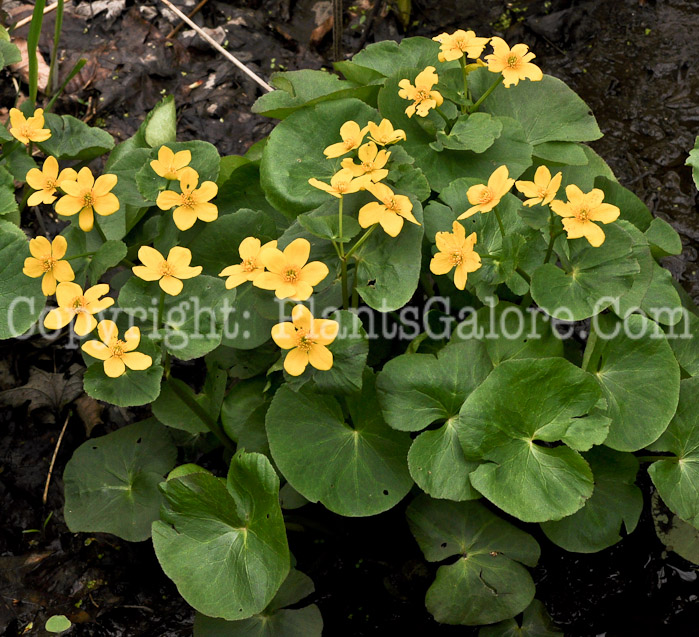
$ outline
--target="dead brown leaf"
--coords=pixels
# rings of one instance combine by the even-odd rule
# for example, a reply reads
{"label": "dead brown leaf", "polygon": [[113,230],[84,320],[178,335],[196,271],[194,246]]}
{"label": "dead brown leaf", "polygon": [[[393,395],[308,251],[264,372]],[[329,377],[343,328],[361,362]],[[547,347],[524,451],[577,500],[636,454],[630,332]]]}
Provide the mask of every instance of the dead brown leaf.
{"label": "dead brown leaf", "polygon": [[28,382],[23,386],[0,392],[0,403],[15,407],[20,406],[29,400],[29,413],[40,408],[46,408],[57,412],[74,400],[83,392],[82,375],[84,368],[78,365],[73,365],[67,374],[47,372],[38,368],[31,368]]}
{"label": "dead brown leaf", "polygon": [[[29,80],[29,67],[27,45],[27,40],[20,38],[13,38],[13,42],[19,49],[22,57],[21,61],[15,64],[10,65],[11,70],[19,75],[22,80],[27,84]],[[49,66],[44,59],[40,52],[37,49],[38,73],[38,88],[44,93],[48,84],[49,70]]]}
{"label": "dead brown leaf", "polygon": [[95,426],[103,423],[101,417],[102,411],[102,407],[99,402],[86,394],[82,394],[75,402],[76,411],[83,423],[85,428],[86,436],[90,437],[91,433]]}

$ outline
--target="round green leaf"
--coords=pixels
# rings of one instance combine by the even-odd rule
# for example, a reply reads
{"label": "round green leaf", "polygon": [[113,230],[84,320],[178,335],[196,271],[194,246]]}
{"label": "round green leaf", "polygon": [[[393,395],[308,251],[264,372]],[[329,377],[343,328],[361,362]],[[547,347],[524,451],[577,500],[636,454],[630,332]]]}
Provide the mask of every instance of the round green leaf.
{"label": "round green leaf", "polygon": [[531,577],[522,564],[535,567],[540,553],[539,546],[531,536],[498,517],[478,502],[464,502],[458,503],[432,499],[422,494],[411,503],[406,512],[410,528],[428,561],[441,561],[456,555],[458,559],[450,565],[440,567],[426,597],[427,608],[439,623],[474,625],[497,622],[511,617],[523,611],[534,598],[535,588]]}
{"label": "round green leaf", "polygon": [[313,503],[319,501],[332,511],[344,516],[369,516],[390,509],[406,495],[412,485],[406,461],[410,441],[409,437],[388,427],[382,419],[375,392],[375,380],[371,371],[367,367],[361,393],[350,396],[346,402],[352,425],[346,423],[341,404],[334,397],[316,394],[303,388],[296,392],[284,385],[275,394],[267,414],[266,423],[271,452],[275,462],[284,476],[297,491]]}
{"label": "round green leaf", "polygon": [[684,376],[694,376],[699,375],[699,317],[691,311],[684,309],[681,321],[672,326],[666,328],[666,336],[676,358],[682,370]]}
{"label": "round green leaf", "polygon": [[158,485],[175,464],[177,451],[165,427],[151,419],[128,426],[96,439],[88,440],[75,451],[64,472],[65,496],[64,514],[66,523],[72,532],[102,532],[111,533],[129,541],[143,541],[151,536],[151,523],[158,518],[162,498]]}
{"label": "round green leaf", "polygon": [[48,140],[36,144],[45,155],[51,155],[60,160],[75,159],[86,161],[96,158],[108,152],[114,148],[114,139],[109,133],[99,127],[91,127],[82,121],[70,115],[59,116],[48,112],[45,116],[46,127],[51,129],[51,136]]}
{"label": "round green leaf", "polygon": [[641,491],[634,485],[638,468],[638,462],[633,455],[614,451],[605,447],[596,447],[585,455],[594,475],[595,485],[593,494],[584,507],[572,515],[556,521],[542,523],[541,528],[551,541],[568,551],[584,553],[598,552],[621,541],[620,529],[623,523],[628,535],[635,529],[643,507],[643,499]]}
{"label": "round green leaf", "polygon": [[269,604],[289,572],[290,558],[283,519],[278,499],[279,480],[269,461],[263,455],[238,452],[231,461],[227,482],[206,473],[194,473],[170,480],[161,486],[166,500],[161,512],[162,521],[153,522],[153,542],[156,554],[165,573],[173,580],[184,599],[197,610],[206,615],[231,620],[245,619],[259,613]]}
{"label": "round green leaf", "polygon": [[543,604],[535,598],[531,603],[524,611],[521,625],[514,619],[505,620],[496,624],[491,626],[483,627],[479,630],[478,637],[559,637],[563,635],[553,624]]}
{"label": "round green leaf", "polygon": [[670,512],[659,497],[657,491],[653,495],[651,500],[653,519],[657,536],[667,549],[675,553],[699,566],[699,529],[689,524]]}
{"label": "round green leaf", "polygon": [[269,448],[265,426],[265,418],[270,400],[269,394],[264,392],[268,380],[263,377],[239,381],[231,389],[224,399],[221,411],[221,424],[226,434],[241,448],[251,451],[268,454]]}
{"label": "round green leaf", "polygon": [[651,447],[653,451],[671,452],[675,456],[654,462],[648,470],[660,496],[670,509],[682,519],[699,529],[699,410],[697,410],[697,396],[699,396],[699,377],[692,377],[681,382],[680,396],[676,414],[665,432]]}
{"label": "round green leaf", "polygon": [[585,356],[589,359],[586,367],[594,376],[606,396],[608,407],[608,414],[612,421],[606,445],[620,451],[636,451],[655,441],[667,427],[675,412],[679,395],[680,379],[679,367],[671,348],[657,324],[641,315],[631,315],[623,322],[609,315],[602,315],[596,321],[595,338],[589,339]]}
{"label": "round green leaf", "polygon": [[269,140],[264,150],[260,170],[261,183],[267,197],[273,206],[291,218],[320,206],[327,201],[329,195],[309,184],[308,179],[313,177],[327,182],[339,167],[339,160],[328,160],[322,152],[326,147],[340,141],[340,128],[346,121],[354,120],[362,127],[369,121],[378,120],[377,111],[358,99],[342,99],[321,103],[298,110],[277,125],[270,135]]}
{"label": "round green leaf", "polygon": [[0,220],[0,260],[2,270],[0,276],[0,340],[19,336],[29,330],[39,317],[45,306],[45,298],[41,290],[41,278],[31,278],[22,273],[25,258],[30,256],[27,238],[22,230],[12,223]]}
{"label": "round green leaf", "polygon": [[437,131],[437,141],[430,146],[435,150],[440,151],[444,148],[455,150],[469,150],[479,154],[485,152],[501,134],[503,126],[500,120],[493,118],[490,114],[477,112],[470,115],[464,115],[458,118],[447,136],[443,131]]}
{"label": "round green leaf", "polygon": [[53,615],[46,621],[45,626],[45,630],[52,633],[59,633],[63,632],[67,630],[72,626],[72,622],[64,615]]}
{"label": "round green leaf", "polygon": [[435,355],[429,354],[405,354],[389,361],[377,377],[377,392],[384,419],[392,428],[403,431],[420,431],[436,421],[447,421],[457,416],[468,395],[486,378],[492,368],[484,343],[477,341],[469,341],[446,346]]}
{"label": "round green leaf", "polygon": [[88,368],[83,377],[84,387],[86,393],[93,398],[122,407],[127,407],[145,405],[154,401],[160,393],[160,382],[164,371],[162,366],[154,365],[143,371],[126,370],[124,374],[116,378],[109,377],[104,373],[103,364],[93,364]]}
{"label": "round green leaf", "polygon": [[[480,110],[499,116],[510,117],[518,121],[524,129],[527,141],[535,145],[552,141],[569,141],[576,142],[593,141],[600,138],[602,134],[590,109],[572,89],[559,79],[545,74],[543,79],[537,82],[523,81],[512,87],[498,86],[483,103]],[[469,88],[476,100],[493,84],[494,75],[486,69],[478,69],[469,75]]]}
{"label": "round green leaf", "polygon": [[166,97],[151,110],[146,117],[144,134],[146,143],[153,148],[158,148],[167,143],[175,142],[176,138],[176,110],[174,96],[171,95]]}
{"label": "round green leaf", "polygon": [[[502,362],[467,399],[462,408],[456,425],[466,460],[485,460],[470,476],[471,484],[489,500],[508,513],[528,522],[539,522],[562,518],[580,509],[591,495],[593,488],[592,474],[588,465],[575,449],[586,450],[605,441],[610,421],[600,413],[602,392],[590,375],[561,358],[510,360]],[[551,447],[544,444],[562,440],[565,444]]]}
{"label": "round green leaf", "polygon": [[633,243],[631,237],[617,224],[607,224],[604,229],[607,238],[601,247],[593,247],[583,238],[567,242],[570,249],[570,266],[564,270],[549,262],[541,266],[534,272],[531,283],[531,291],[534,301],[551,316],[566,321],[581,320],[598,314],[611,305],[631,288],[634,277],[641,269],[632,255]]}

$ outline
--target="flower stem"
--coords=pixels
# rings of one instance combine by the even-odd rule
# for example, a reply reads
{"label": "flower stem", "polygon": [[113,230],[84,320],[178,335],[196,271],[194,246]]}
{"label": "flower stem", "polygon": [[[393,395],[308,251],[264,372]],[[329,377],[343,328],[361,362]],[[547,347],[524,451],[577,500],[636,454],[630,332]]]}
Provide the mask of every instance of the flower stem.
{"label": "flower stem", "polygon": [[493,209],[493,211],[496,217],[501,234],[503,238],[505,237],[505,233],[504,226],[499,213],[496,205]]}
{"label": "flower stem", "polygon": [[73,255],[68,257],[64,257],[64,260],[68,261],[80,258],[88,257],[92,257],[97,253],[95,252],[85,252],[87,253],[76,254],[78,255]]}
{"label": "flower stem", "polygon": [[159,300],[158,308],[157,323],[157,330],[160,331],[163,326],[163,321],[165,298],[165,291],[161,289]]}
{"label": "flower stem", "polygon": [[556,239],[566,231],[563,229],[556,233],[551,232],[548,246],[546,255],[543,263],[545,264],[548,263],[552,255],[554,244]]}
{"label": "flower stem", "polygon": [[346,254],[344,259],[349,259],[363,244],[369,237],[379,224],[373,224],[366,232],[350,249]]}
{"label": "flower stem", "polygon": [[0,161],[7,158],[11,154],[19,147],[19,142],[15,141],[7,142],[3,147],[3,151],[0,155]]}
{"label": "flower stem", "polygon": [[504,79],[502,75],[500,75],[496,80],[486,91],[468,110],[469,114],[475,112],[479,107]]}
{"label": "flower stem", "polygon": [[96,223],[95,221],[94,226],[103,242],[107,243],[107,239],[106,236],[100,226],[97,222]]}
{"label": "flower stem", "polygon": [[[466,65],[465,56],[459,58],[462,71],[464,91],[464,101],[468,100],[468,82],[467,78],[468,74],[466,69]],[[461,106],[461,113],[464,114],[466,113],[468,108],[464,102]]]}
{"label": "flower stem", "polygon": [[447,134],[450,132],[451,128],[451,123],[449,119],[439,107],[435,106],[434,109],[440,116],[444,120],[446,125],[445,130]]}
{"label": "flower stem", "polygon": [[351,297],[351,306],[354,310],[358,308],[359,300],[357,286],[357,277],[358,279],[357,267],[355,267],[352,286]]}
{"label": "flower stem", "polygon": [[341,265],[341,277],[342,299],[343,309],[349,309],[348,277],[347,268],[347,259],[344,250],[344,243],[342,242],[343,228],[343,205],[344,197],[340,195],[339,204],[338,231],[340,237],[339,248],[339,254]]}
{"label": "flower stem", "polygon": [[522,268],[518,267],[514,270],[529,284],[531,283],[531,278]]}
{"label": "flower stem", "polygon": [[221,443],[228,451],[235,452],[235,446],[225,433],[217,421],[189,395],[189,387],[182,381],[176,378],[169,377],[169,382],[170,386],[178,397],[201,421]]}

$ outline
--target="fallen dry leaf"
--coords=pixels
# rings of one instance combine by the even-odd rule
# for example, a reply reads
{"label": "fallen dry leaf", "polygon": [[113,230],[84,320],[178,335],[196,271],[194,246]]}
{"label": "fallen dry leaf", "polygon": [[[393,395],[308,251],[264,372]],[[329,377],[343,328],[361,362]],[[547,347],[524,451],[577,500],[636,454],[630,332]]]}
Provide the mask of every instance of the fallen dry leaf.
{"label": "fallen dry leaf", "polygon": [[78,365],[73,365],[67,374],[47,372],[38,368],[31,368],[28,382],[23,386],[0,392],[0,404],[17,407],[29,401],[29,413],[40,408],[47,408],[57,412],[74,400],[83,392],[82,375],[84,368]]}
{"label": "fallen dry leaf", "polygon": [[98,401],[86,394],[84,394],[75,400],[75,405],[76,411],[83,423],[85,428],[86,436],[90,437],[91,433],[95,426],[103,423],[101,418],[102,408]]}
{"label": "fallen dry leaf", "polygon": [[[10,65],[10,69],[14,72],[18,74],[25,83],[29,83],[29,67],[27,45],[27,40],[20,38],[13,38],[13,42],[19,49],[22,57],[21,61],[15,64]],[[37,50],[38,72],[38,89],[44,93],[48,84],[49,70],[49,66],[44,59],[39,50]]]}

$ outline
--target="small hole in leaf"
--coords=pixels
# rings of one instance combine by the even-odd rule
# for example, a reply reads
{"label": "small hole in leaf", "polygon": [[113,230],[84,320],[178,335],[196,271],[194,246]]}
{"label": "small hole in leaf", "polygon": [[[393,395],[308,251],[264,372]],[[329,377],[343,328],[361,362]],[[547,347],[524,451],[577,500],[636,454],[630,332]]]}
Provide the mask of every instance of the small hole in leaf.
{"label": "small hole in leaf", "polygon": [[97,446],[93,446],[92,448],[93,450],[97,450],[98,448]]}
{"label": "small hole in leaf", "polygon": [[389,494],[388,490],[384,489],[383,492],[384,495],[389,495]]}
{"label": "small hole in leaf", "polygon": [[525,339],[527,338],[523,339],[523,343],[527,343],[527,339]]}
{"label": "small hole in leaf", "polygon": [[136,444],[140,444],[142,442],[142,438],[140,437],[139,437],[136,442]]}
{"label": "small hole in leaf", "polygon": [[444,541],[441,545],[442,548],[446,548],[447,547],[447,543],[445,542]]}
{"label": "small hole in leaf", "polygon": [[268,519],[270,519],[270,514],[267,514],[266,517]]}

